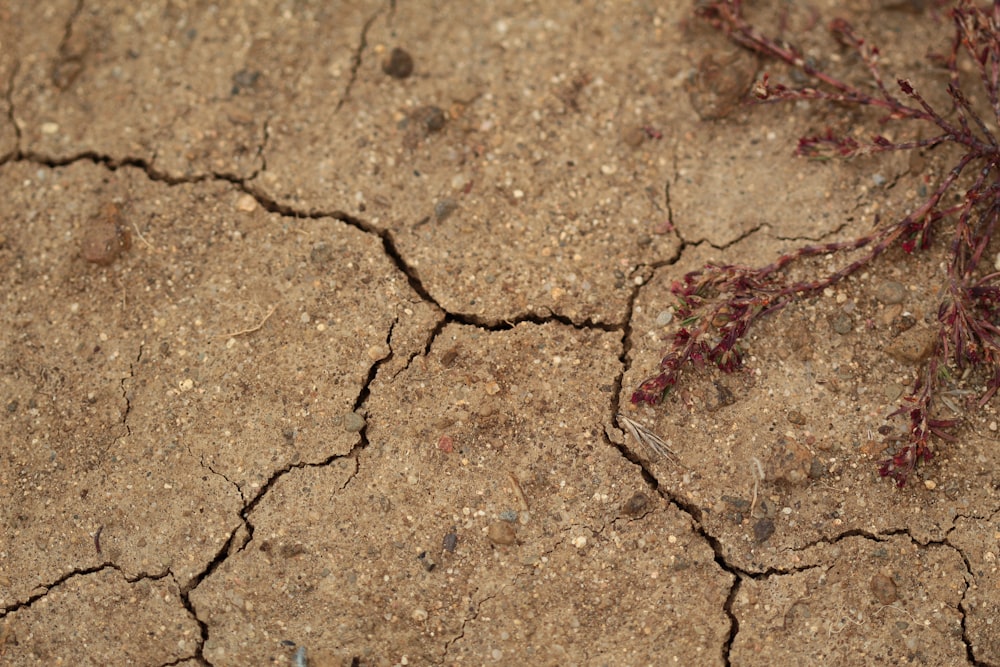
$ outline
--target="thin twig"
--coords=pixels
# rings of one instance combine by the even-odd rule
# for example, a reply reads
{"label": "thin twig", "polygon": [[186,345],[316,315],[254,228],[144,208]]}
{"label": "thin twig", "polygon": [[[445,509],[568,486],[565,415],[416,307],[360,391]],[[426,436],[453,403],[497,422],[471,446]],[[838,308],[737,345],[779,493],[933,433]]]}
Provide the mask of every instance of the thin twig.
{"label": "thin twig", "polygon": [[135,222],[132,223],[132,224],[138,238],[150,249],[154,252],[158,252],[158,249],[154,246],[143,236]]}
{"label": "thin twig", "polygon": [[754,480],[754,484],[752,494],[752,500],[750,508],[749,515],[752,519],[758,498],[759,483],[766,478],[765,477],[763,467],[759,459],[755,457],[751,457],[753,464],[752,469]]}
{"label": "thin twig", "polygon": [[256,325],[252,327],[234,332],[220,335],[215,337],[221,339],[226,338],[230,338],[255,332],[261,329],[267,321],[273,314],[276,310],[278,304],[274,304],[261,321]]}

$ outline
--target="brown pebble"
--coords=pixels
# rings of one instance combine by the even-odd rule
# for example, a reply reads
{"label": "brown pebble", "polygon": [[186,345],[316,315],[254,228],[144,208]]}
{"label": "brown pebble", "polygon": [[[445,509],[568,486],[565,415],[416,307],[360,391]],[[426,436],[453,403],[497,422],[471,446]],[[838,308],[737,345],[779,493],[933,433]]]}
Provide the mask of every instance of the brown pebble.
{"label": "brown pebble", "polygon": [[919,363],[927,359],[933,351],[937,337],[937,332],[930,328],[915,327],[902,333],[887,346],[886,352],[898,361],[905,363]]}
{"label": "brown pebble", "polygon": [[633,148],[636,148],[642,144],[646,137],[645,131],[640,126],[633,126],[626,129],[622,134],[622,139],[625,144]]}
{"label": "brown pebble", "polygon": [[689,91],[689,98],[692,106],[702,120],[714,120],[724,118],[737,108],[754,82],[758,65],[756,57],[742,49],[733,49],[728,51],[709,53],[700,60],[695,76]]}
{"label": "brown pebble", "polygon": [[412,74],[414,67],[414,62],[412,56],[406,51],[398,47],[394,47],[383,62],[382,67],[384,73],[396,79],[403,79],[407,78]]}
{"label": "brown pebble", "polygon": [[806,423],[806,419],[804,415],[797,410],[790,410],[787,415],[787,418],[790,423],[797,425],[803,425]]}
{"label": "brown pebble", "polygon": [[443,354],[440,361],[441,366],[445,368],[450,368],[455,362],[459,355],[458,347],[452,347]]}
{"label": "brown pebble", "polygon": [[637,492],[630,497],[623,506],[622,510],[626,515],[634,517],[641,515],[648,509],[650,503],[649,498],[645,493]]}
{"label": "brown pebble", "polygon": [[883,574],[875,574],[870,581],[870,587],[872,592],[875,597],[881,604],[886,605],[892,604],[898,600],[897,588],[895,583],[892,578]]}
{"label": "brown pebble", "polygon": [[110,202],[103,205],[98,212],[87,224],[81,244],[81,255],[86,261],[104,266],[112,264],[123,252],[131,247],[131,235],[119,206]]}
{"label": "brown pebble", "polygon": [[804,482],[807,478],[813,456],[808,448],[794,440],[782,438],[776,443],[772,454],[766,461],[765,466],[767,473],[767,479],[794,484]]}
{"label": "brown pebble", "polygon": [[887,446],[885,442],[873,439],[867,439],[860,447],[860,452],[865,455],[874,457],[880,455],[885,450]]}
{"label": "brown pebble", "polygon": [[516,543],[517,539],[516,532],[512,524],[506,521],[495,521],[488,527],[488,537],[491,542],[498,545],[511,545]]}

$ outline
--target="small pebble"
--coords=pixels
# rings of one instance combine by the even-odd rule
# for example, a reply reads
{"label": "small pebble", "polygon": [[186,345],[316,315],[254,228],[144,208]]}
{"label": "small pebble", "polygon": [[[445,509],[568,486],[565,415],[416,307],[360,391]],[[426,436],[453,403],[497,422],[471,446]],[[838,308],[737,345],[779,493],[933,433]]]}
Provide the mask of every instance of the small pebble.
{"label": "small pebble", "polygon": [[664,310],[659,313],[656,318],[656,326],[665,326],[671,323],[673,318],[673,310]]}
{"label": "small pebble", "polygon": [[380,345],[374,345],[368,348],[367,353],[368,358],[372,361],[375,362],[385,359],[392,351],[387,346],[379,344]]}
{"label": "small pebble", "polygon": [[875,286],[873,290],[873,296],[881,303],[887,305],[892,305],[902,303],[906,296],[906,289],[904,285],[896,281],[884,281]]}
{"label": "small pebble", "polygon": [[843,335],[850,333],[853,328],[853,320],[848,314],[840,313],[832,317],[831,322],[832,329],[838,334]]}
{"label": "small pebble", "polygon": [[924,483],[925,488],[929,490],[934,490],[936,487],[936,482],[933,480],[925,480]]}
{"label": "small pebble", "polygon": [[828,469],[819,458],[815,457],[811,461],[808,473],[808,477],[813,480],[822,478],[828,473]]}
{"label": "small pebble", "polygon": [[919,363],[925,360],[932,354],[938,333],[929,327],[914,327],[905,331],[895,338],[886,348],[886,352],[898,361],[905,363]]}
{"label": "small pebble", "polygon": [[515,529],[511,523],[503,520],[491,523],[488,529],[488,537],[491,542],[498,545],[511,545],[517,542],[517,538]]}
{"label": "small pebble", "polygon": [[770,519],[765,518],[757,521],[753,527],[754,539],[759,543],[763,543],[771,537],[775,531],[774,521]]}
{"label": "small pebble", "polygon": [[880,455],[887,447],[885,442],[873,439],[869,439],[860,445],[860,452],[865,455],[874,457]]}
{"label": "small pebble", "polygon": [[641,515],[646,511],[650,504],[649,498],[645,493],[637,492],[630,497],[625,503],[622,508],[623,513],[629,516],[636,517]]}
{"label": "small pebble", "polygon": [[633,148],[636,148],[642,144],[646,137],[645,131],[640,126],[633,126],[626,129],[622,134],[622,139],[625,144]]}
{"label": "small pebble", "polygon": [[351,433],[360,432],[366,426],[366,420],[362,415],[356,412],[349,412],[342,417],[345,431]]}
{"label": "small pebble", "polygon": [[739,48],[725,51],[708,53],[699,61],[694,77],[689,88],[689,99],[693,108],[702,120],[716,120],[727,116],[736,109],[753,84],[756,77],[758,62],[755,56]]}
{"label": "small pebble", "polygon": [[436,106],[432,106],[421,107],[415,110],[410,116],[419,123],[428,134],[440,131],[445,125],[447,118],[443,110]]}
{"label": "small pebble", "polygon": [[790,423],[797,425],[803,425],[806,423],[806,419],[804,415],[797,410],[790,410],[787,415],[787,418]]}
{"label": "small pebble", "polygon": [[81,255],[86,261],[103,266],[110,265],[125,251],[131,247],[131,235],[123,214],[119,206],[110,202],[103,205],[95,216],[87,223],[81,245]]}
{"label": "small pebble", "polygon": [[435,204],[435,218],[440,222],[448,218],[458,207],[458,203],[452,199],[443,199]]}
{"label": "small pebble", "polygon": [[236,209],[241,212],[247,212],[245,213],[253,212],[258,206],[257,200],[251,195],[246,193],[237,198],[236,204]]}
{"label": "small pebble", "polygon": [[383,62],[382,67],[384,73],[396,79],[403,79],[407,78],[412,74],[414,67],[414,62],[412,56],[405,50],[395,46]]}
{"label": "small pebble", "polygon": [[877,600],[883,605],[888,605],[892,604],[898,600],[897,588],[895,583],[892,578],[883,574],[875,574],[870,581],[870,589]]}
{"label": "small pebble", "polygon": [[442,541],[442,546],[445,551],[450,552],[454,552],[457,547],[458,539],[458,535],[454,532],[450,532],[445,535]]}
{"label": "small pebble", "polygon": [[787,438],[780,438],[776,444],[771,454],[765,461],[766,479],[794,484],[803,483],[807,478],[813,456],[809,449],[802,444],[793,439]]}

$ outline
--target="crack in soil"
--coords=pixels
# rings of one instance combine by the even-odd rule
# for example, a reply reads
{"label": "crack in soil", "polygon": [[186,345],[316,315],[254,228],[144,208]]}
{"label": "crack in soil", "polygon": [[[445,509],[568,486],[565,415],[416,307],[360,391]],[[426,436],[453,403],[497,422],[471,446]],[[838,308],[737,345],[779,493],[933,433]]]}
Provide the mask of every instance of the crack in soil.
{"label": "crack in soil", "polygon": [[91,567],[83,568],[76,568],[65,573],[50,583],[37,585],[43,590],[30,596],[26,599],[7,606],[0,610],[0,618],[4,618],[10,614],[30,607],[36,602],[48,595],[51,591],[75,577],[89,575],[109,569],[117,571],[127,583],[133,584],[143,580],[159,580],[173,575],[169,568],[160,573],[151,573],[141,572],[131,578],[125,575],[121,568],[116,564],[110,561],[106,561]]}
{"label": "crack in soil", "polygon": [[[370,16],[365,22],[362,27],[358,46],[351,58],[351,70],[341,98],[337,102],[334,113],[338,112],[349,98],[352,89],[356,81],[358,72],[363,62],[363,57],[364,53],[367,48],[367,36],[370,29],[376,20],[382,13],[385,9],[379,9]],[[391,7],[392,11],[395,11],[394,2]]]}
{"label": "crack in soil", "polygon": [[121,392],[122,398],[125,402],[125,407],[121,419],[121,423],[125,430],[124,434],[116,437],[109,445],[108,449],[115,446],[124,438],[131,436],[132,432],[131,428],[128,423],[129,415],[132,409],[132,402],[130,396],[130,392],[126,385],[135,378],[135,366],[140,362],[143,352],[143,345],[140,341],[138,353],[134,361],[129,363],[129,374],[121,379],[119,385]]}

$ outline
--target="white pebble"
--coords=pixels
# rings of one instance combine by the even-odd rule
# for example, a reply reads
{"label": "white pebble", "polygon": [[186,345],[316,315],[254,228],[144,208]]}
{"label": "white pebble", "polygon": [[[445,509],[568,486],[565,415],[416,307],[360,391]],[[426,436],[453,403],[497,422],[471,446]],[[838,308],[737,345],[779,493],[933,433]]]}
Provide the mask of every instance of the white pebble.
{"label": "white pebble", "polygon": [[245,212],[253,212],[257,207],[257,201],[251,194],[243,194],[237,199],[235,207],[238,211]]}

